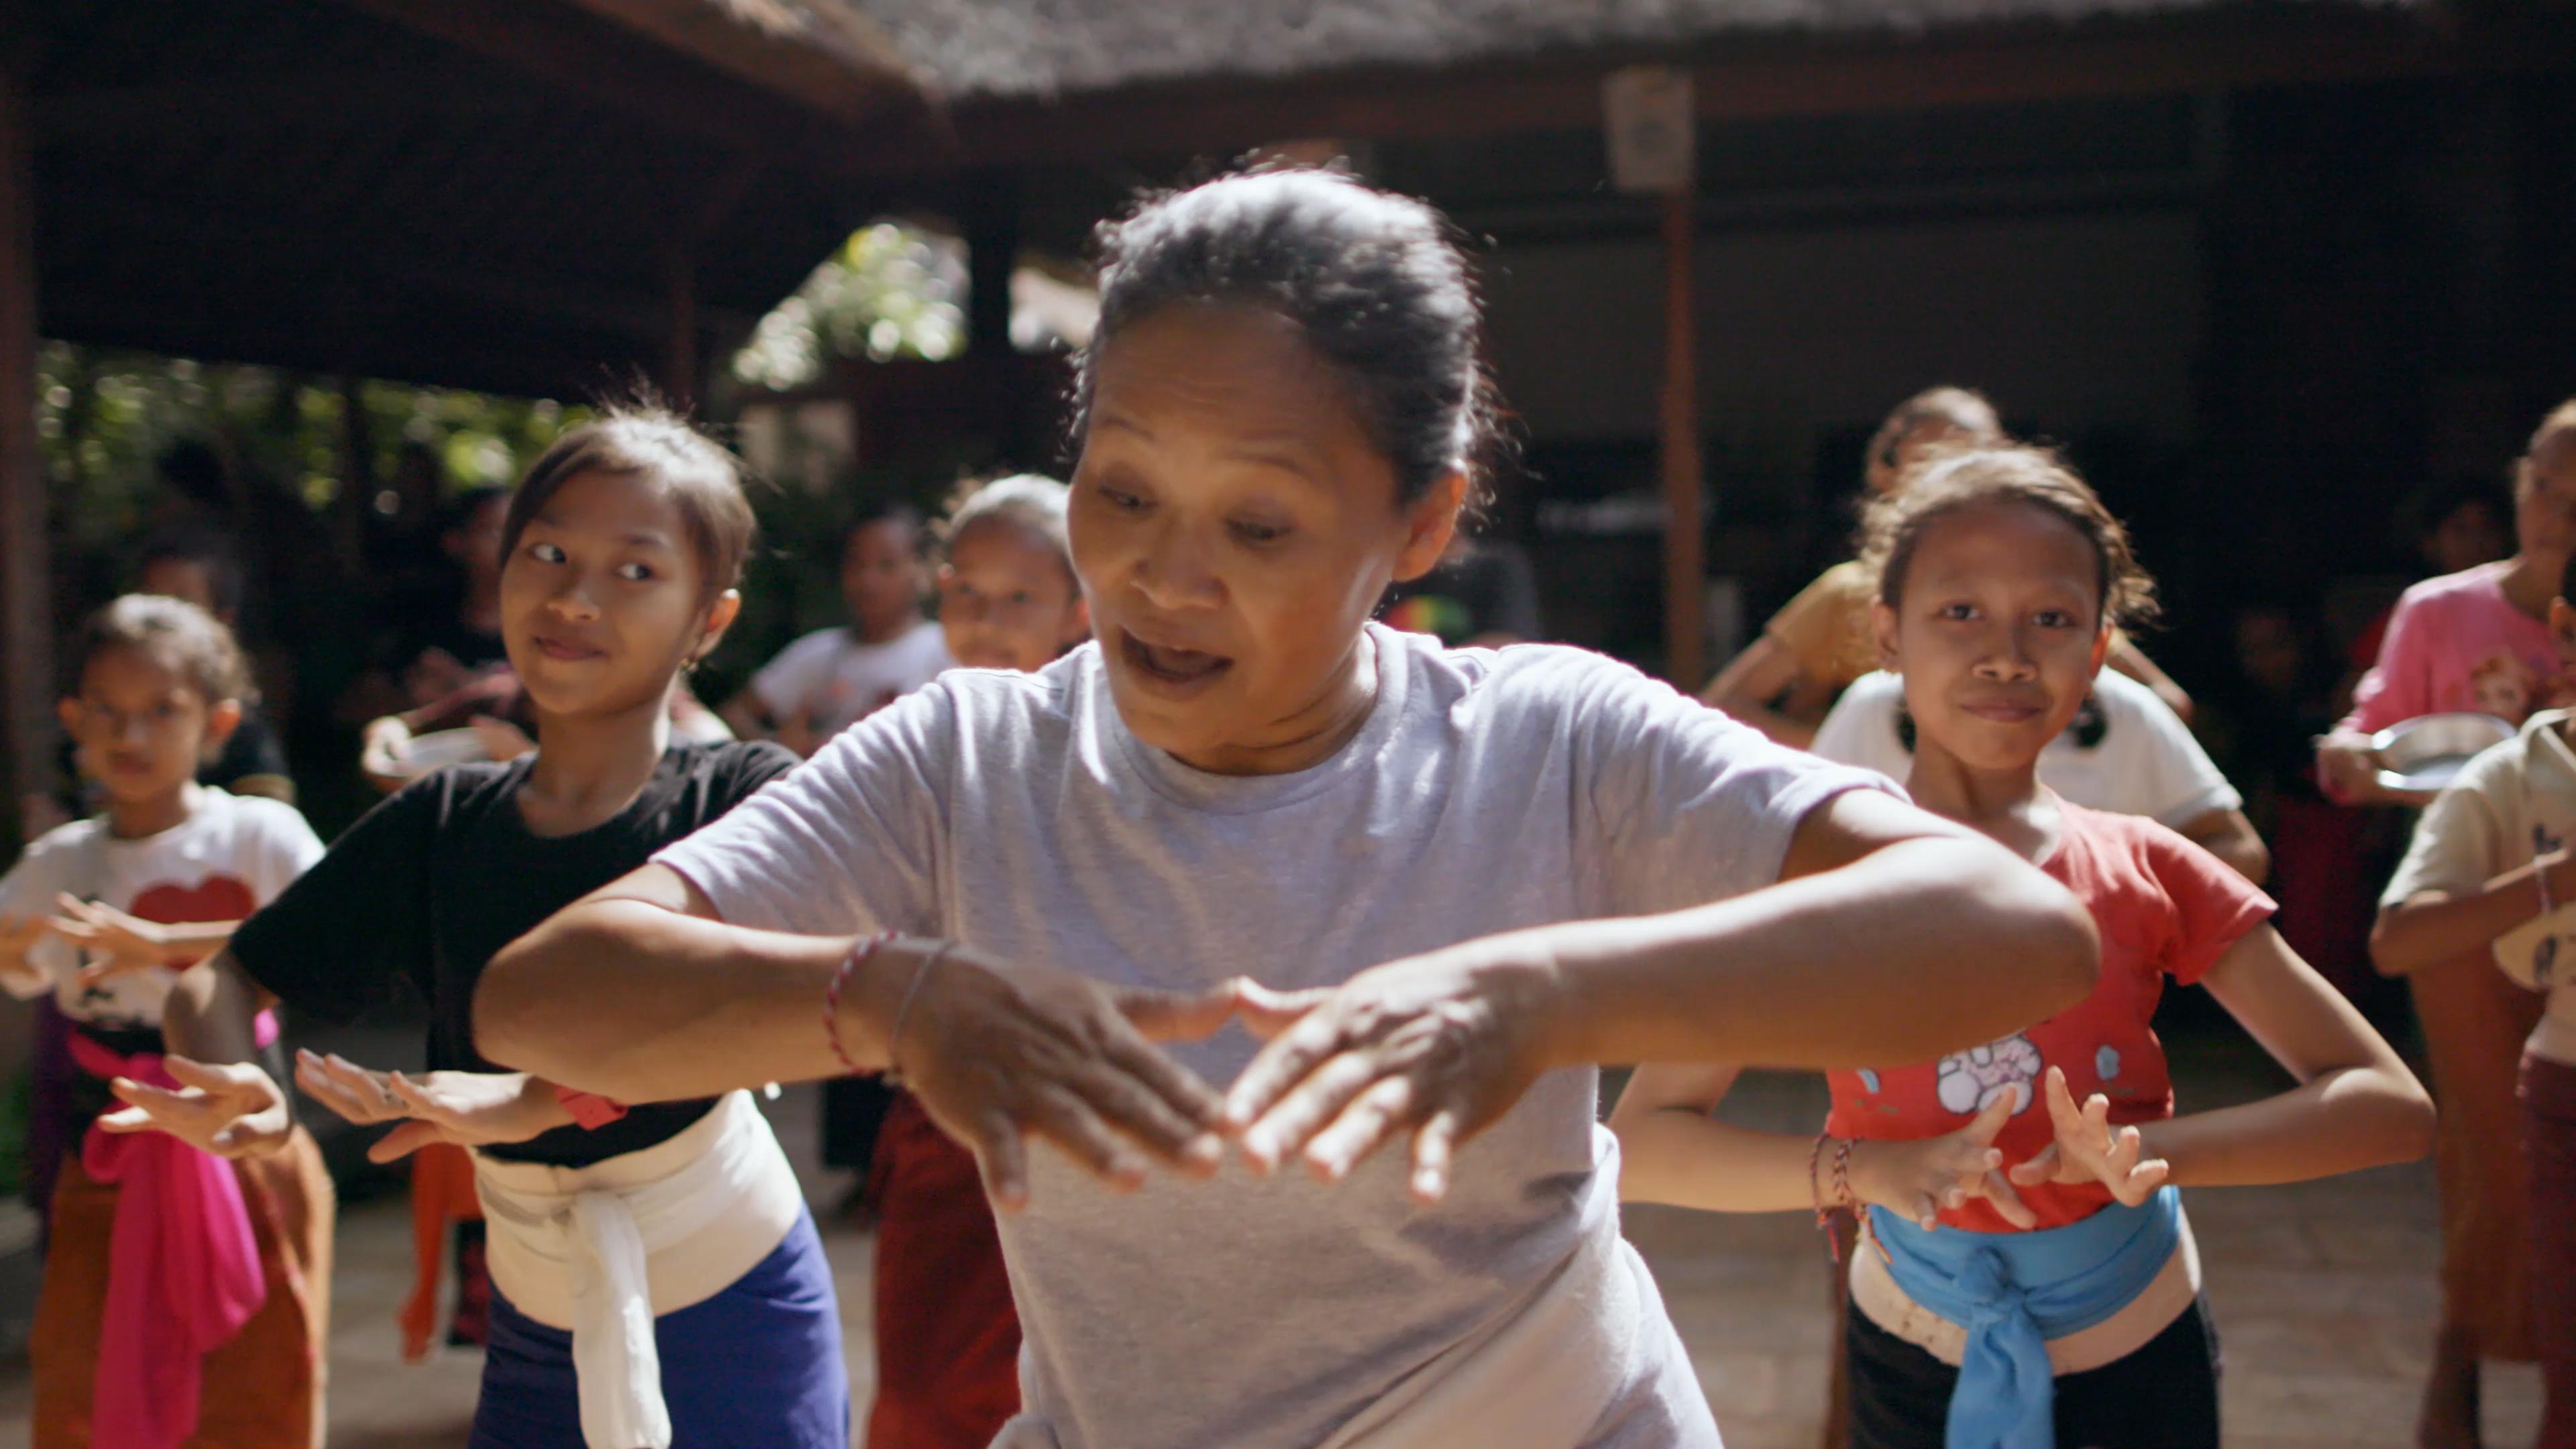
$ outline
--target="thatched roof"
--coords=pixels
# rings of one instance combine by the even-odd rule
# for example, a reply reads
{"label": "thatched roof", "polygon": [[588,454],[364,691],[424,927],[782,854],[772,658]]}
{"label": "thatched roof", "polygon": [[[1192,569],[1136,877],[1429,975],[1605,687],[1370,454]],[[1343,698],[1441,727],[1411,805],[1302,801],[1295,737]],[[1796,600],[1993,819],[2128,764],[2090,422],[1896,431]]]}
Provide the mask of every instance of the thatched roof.
{"label": "thatched roof", "polygon": [[1163,83],[1231,78],[1277,80],[1334,71],[1441,68],[1609,51],[1680,51],[1741,38],[1807,36],[1861,39],[1974,27],[2061,24],[2228,9],[2421,8],[2428,0],[1303,0],[844,0],[859,7],[936,92],[951,103],[1051,99]]}

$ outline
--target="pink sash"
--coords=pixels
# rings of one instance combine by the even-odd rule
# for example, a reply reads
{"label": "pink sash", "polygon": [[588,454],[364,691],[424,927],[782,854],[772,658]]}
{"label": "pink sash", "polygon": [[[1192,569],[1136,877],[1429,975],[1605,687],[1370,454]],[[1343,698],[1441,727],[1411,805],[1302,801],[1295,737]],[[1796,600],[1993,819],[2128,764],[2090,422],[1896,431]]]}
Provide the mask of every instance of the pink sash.
{"label": "pink sash", "polygon": [[[109,1274],[93,1402],[92,1441],[122,1449],[177,1449],[194,1431],[198,1417],[203,1357],[238,1333],[265,1301],[266,1287],[246,1204],[232,1164],[161,1132],[111,1134],[93,1123],[82,1142],[82,1167],[92,1180],[122,1185],[114,1211]],[[94,1076],[177,1088],[157,1053],[123,1057],[76,1030],[70,1041],[75,1062]],[[278,1037],[274,1016],[263,1012],[256,1025],[263,1048]]]}

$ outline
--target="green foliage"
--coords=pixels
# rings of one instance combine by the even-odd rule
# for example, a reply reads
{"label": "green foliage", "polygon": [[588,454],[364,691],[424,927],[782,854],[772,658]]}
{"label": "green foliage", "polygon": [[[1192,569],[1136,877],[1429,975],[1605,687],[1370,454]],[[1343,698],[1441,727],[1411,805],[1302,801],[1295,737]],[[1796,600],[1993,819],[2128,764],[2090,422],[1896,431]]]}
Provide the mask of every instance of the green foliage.
{"label": "green foliage", "polygon": [[780,389],[801,387],[819,380],[832,357],[882,360],[901,357],[941,360],[954,356],[964,344],[966,268],[963,246],[953,239],[894,222],[881,222],[858,231],[790,297],[763,319],[733,362],[733,375],[744,384]]}
{"label": "green foliage", "polygon": [[[175,445],[190,441],[212,447],[241,486],[276,490],[319,512],[337,501],[346,467],[344,401],[335,383],[264,367],[199,362],[49,343],[40,350],[38,428],[60,528],[74,548],[87,552],[124,546],[152,513],[158,492],[157,461]],[[580,411],[556,403],[370,381],[359,388],[371,449],[371,473],[380,485],[394,476],[407,443],[434,449],[448,490],[507,481]]]}

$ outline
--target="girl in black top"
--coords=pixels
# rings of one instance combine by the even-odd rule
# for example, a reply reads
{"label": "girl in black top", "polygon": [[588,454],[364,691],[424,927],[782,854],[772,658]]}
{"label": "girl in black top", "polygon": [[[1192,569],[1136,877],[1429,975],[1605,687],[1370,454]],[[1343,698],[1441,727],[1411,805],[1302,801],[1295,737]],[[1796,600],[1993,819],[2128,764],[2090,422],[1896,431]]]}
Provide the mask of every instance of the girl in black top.
{"label": "girl in black top", "polygon": [[[682,671],[713,648],[740,608],[735,585],[753,527],[732,458],[674,416],[628,411],[569,433],[535,463],[513,501],[501,541],[500,615],[511,664],[536,709],[538,751],[509,763],[457,766],[412,783],[361,820],[299,886],[254,919],[169,1014],[173,1048],[206,1064],[183,1092],[119,1083],[128,1129],[157,1127],[227,1155],[265,1152],[284,1132],[286,1100],[249,1051],[250,1008],[268,996],[327,1018],[349,1018],[410,982],[432,1005],[427,1074],[416,1078],[300,1053],[295,1077],[307,1093],[353,1121],[398,1123],[370,1154],[387,1161],[438,1141],[470,1147],[488,1214],[495,1298],[473,1449],[730,1445],[819,1449],[847,1445],[848,1403],[836,1305],[816,1234],[791,1171],[747,1094],[625,1108],[494,1067],[477,1052],[471,1006],[476,979],[496,951],[558,909],[725,812],[797,762],[779,746],[674,741],[666,705]],[[643,1271],[620,1270],[619,1241],[640,1238]],[[653,1341],[621,1331],[649,1303]]]}

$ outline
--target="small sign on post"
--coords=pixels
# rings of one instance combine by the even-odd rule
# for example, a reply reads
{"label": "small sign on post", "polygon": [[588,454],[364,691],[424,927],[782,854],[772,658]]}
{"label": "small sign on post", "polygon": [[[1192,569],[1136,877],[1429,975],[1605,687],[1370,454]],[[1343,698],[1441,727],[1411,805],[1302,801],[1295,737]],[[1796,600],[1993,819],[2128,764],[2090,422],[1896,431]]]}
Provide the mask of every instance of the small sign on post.
{"label": "small sign on post", "polygon": [[1618,189],[1635,193],[1671,194],[1691,188],[1695,167],[1696,118],[1691,74],[1667,66],[1642,65],[1614,71],[1604,82],[1605,119],[1612,176]]}
{"label": "small sign on post", "polygon": [[1690,73],[1666,67],[1642,66],[1614,72],[1604,83],[1604,121],[1614,181],[1621,190],[1661,196],[1666,277],[1663,311],[1665,350],[1659,425],[1660,477],[1665,510],[1665,676],[1679,688],[1694,692],[1703,685],[1706,666],[1704,486],[1698,422],[1696,260],[1695,108]]}

